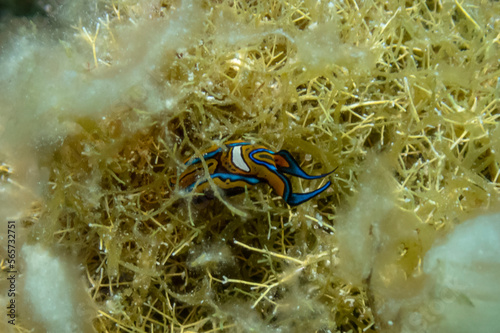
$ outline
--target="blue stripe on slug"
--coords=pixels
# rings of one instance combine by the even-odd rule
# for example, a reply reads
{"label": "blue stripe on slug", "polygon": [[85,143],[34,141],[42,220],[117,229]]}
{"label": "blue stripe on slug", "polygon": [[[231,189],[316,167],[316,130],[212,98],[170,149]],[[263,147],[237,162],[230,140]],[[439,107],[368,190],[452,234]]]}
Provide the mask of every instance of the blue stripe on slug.
{"label": "blue stripe on slug", "polygon": [[[217,178],[223,180],[223,181],[230,180],[231,182],[242,181],[250,185],[254,185],[259,183],[263,181],[255,177],[251,177],[226,173],[215,173],[210,175],[210,178],[214,179]],[[207,180],[204,180],[200,182],[199,183],[195,182],[191,184],[187,187],[186,188],[187,191],[191,191],[195,188],[194,187],[202,184],[207,182]]]}
{"label": "blue stripe on slug", "polygon": [[[222,151],[222,149],[220,148],[212,152],[205,154],[202,155],[205,160],[212,158],[216,155]],[[200,158],[193,158],[195,159],[190,159],[189,161],[185,163],[185,166],[189,166],[200,162],[201,161]]]}
{"label": "blue stripe on slug", "polygon": [[318,195],[324,191],[331,185],[331,181],[328,181],[325,185],[318,189],[314,191],[306,193],[292,193],[289,199],[285,201],[291,206],[295,206],[303,203],[309,200]]}

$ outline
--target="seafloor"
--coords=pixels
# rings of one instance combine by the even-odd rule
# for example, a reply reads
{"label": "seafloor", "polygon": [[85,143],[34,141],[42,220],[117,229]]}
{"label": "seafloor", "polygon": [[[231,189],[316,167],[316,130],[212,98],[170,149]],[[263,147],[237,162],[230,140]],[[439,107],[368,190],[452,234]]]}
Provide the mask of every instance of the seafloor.
{"label": "seafloor", "polygon": [[[433,332],[472,327],[482,332],[496,332],[492,317],[478,320],[474,311],[487,315],[492,307],[456,284],[439,287],[443,279],[431,267],[429,254],[461,222],[499,209],[500,143],[499,109],[500,103],[500,1],[350,1],[186,1],[93,0],[89,1],[48,1],[43,13],[29,18],[2,17],[0,35],[0,218],[18,221],[19,289],[19,309],[16,327],[1,322],[11,332],[86,332]],[[183,161],[211,146],[238,139],[291,152],[306,172],[317,175],[338,168],[328,179],[334,184],[325,193],[297,207],[290,207],[266,185],[247,188],[243,194],[194,203],[194,194],[169,183],[184,170]],[[292,181],[295,191],[304,193],[325,184],[320,180]],[[481,237],[447,251],[459,251],[484,241]],[[498,267],[482,261],[477,284],[485,286],[481,268]],[[6,242],[2,242],[2,257],[7,259]],[[6,261],[2,261],[2,274],[7,274]]]}

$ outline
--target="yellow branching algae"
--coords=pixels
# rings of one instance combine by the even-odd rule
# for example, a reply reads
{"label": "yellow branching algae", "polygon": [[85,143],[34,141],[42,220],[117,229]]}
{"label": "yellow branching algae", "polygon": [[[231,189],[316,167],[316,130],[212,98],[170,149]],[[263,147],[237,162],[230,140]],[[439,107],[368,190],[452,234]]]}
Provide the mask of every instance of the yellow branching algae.
{"label": "yellow branching algae", "polygon": [[[433,277],[423,270],[425,255],[436,241],[467,219],[499,208],[500,170],[499,87],[500,65],[500,3],[496,1],[310,1],[292,0],[254,1],[98,0],[87,6],[71,0],[50,14],[62,26],[51,36],[51,27],[22,29],[7,43],[1,59],[5,77],[1,79],[0,150],[0,199],[7,204],[20,193],[30,199],[0,210],[3,220],[20,213],[25,241],[66,252],[79,260],[96,315],[88,319],[96,332],[398,332],[427,327],[419,312],[429,296]],[[218,193],[214,199],[195,205],[193,195],[169,183],[185,169],[182,161],[215,144],[241,139],[292,152],[305,171],[314,175],[338,168],[330,177],[333,184],[324,194],[292,209],[264,185],[249,188],[241,195],[226,198]],[[305,192],[319,187],[321,180],[293,181],[294,190]],[[16,149],[30,157],[30,168],[20,166],[25,159],[15,156]],[[19,313],[18,328],[32,329]]]}

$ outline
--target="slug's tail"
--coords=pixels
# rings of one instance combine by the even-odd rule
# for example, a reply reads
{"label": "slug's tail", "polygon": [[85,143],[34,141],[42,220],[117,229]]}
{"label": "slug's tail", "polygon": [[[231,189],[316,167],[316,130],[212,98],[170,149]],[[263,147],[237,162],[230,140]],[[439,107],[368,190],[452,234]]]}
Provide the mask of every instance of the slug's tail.
{"label": "slug's tail", "polygon": [[331,181],[328,181],[325,185],[318,189],[314,191],[306,193],[291,193],[287,199],[286,202],[291,206],[295,206],[305,202],[309,200],[318,195],[324,191],[331,185]]}
{"label": "slug's tail", "polygon": [[307,174],[303,169],[301,169],[297,162],[289,152],[285,150],[282,150],[274,154],[275,163],[277,168],[280,172],[289,174],[300,178],[309,180],[318,179],[325,177],[337,170],[335,169],[330,172],[323,174],[315,176]]}

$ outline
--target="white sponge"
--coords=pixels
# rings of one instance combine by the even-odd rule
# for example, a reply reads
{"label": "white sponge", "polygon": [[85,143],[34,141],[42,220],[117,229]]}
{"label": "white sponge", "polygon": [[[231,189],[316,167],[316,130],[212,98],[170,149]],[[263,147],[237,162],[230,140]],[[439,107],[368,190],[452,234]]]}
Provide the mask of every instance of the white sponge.
{"label": "white sponge", "polygon": [[86,315],[83,310],[84,305],[80,296],[84,286],[75,271],[75,266],[71,267],[66,261],[52,254],[49,250],[38,244],[34,245],[24,245],[21,250],[25,265],[23,274],[24,282],[24,292],[30,304],[32,319],[44,326],[48,333],[67,333],[87,332],[92,331],[90,323],[91,318],[85,318]]}
{"label": "white sponge", "polygon": [[479,332],[487,333],[500,332],[500,214],[483,216],[465,222],[455,228],[452,233],[448,235],[444,243],[432,247],[425,256],[424,269],[425,273],[429,274],[434,284],[432,291],[433,306],[428,308],[434,311],[433,315],[439,319],[434,322],[431,332]]}

